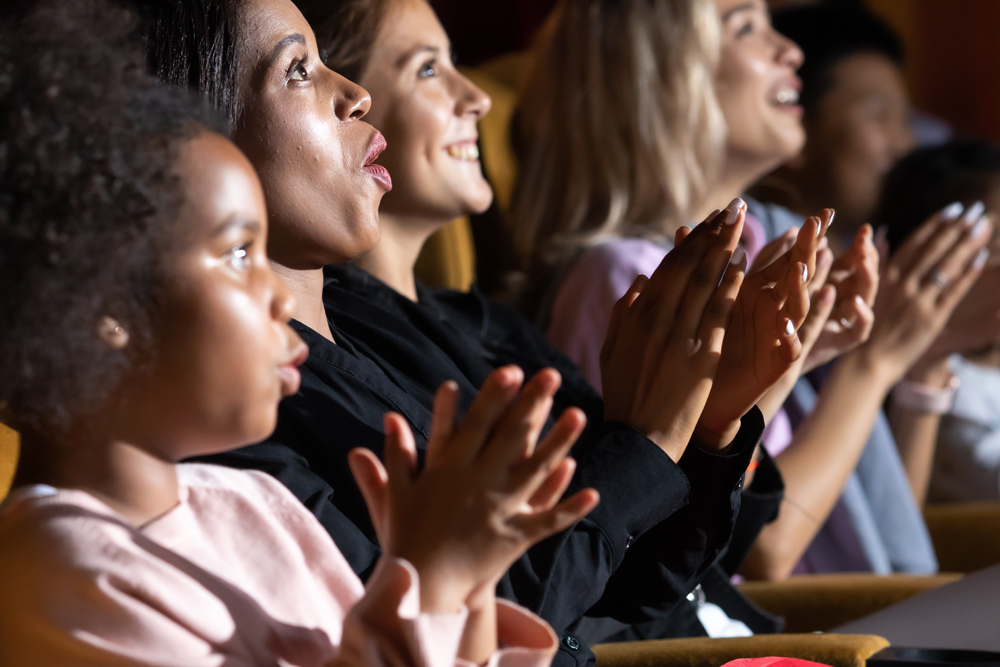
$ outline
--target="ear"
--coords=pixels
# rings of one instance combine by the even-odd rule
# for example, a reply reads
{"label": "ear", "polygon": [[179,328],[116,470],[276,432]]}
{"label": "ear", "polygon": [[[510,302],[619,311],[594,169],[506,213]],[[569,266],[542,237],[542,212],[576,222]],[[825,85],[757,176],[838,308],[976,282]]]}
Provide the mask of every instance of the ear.
{"label": "ear", "polygon": [[98,326],[98,334],[104,343],[112,349],[119,350],[123,349],[128,345],[129,339],[129,334],[119,321],[109,316],[103,316]]}

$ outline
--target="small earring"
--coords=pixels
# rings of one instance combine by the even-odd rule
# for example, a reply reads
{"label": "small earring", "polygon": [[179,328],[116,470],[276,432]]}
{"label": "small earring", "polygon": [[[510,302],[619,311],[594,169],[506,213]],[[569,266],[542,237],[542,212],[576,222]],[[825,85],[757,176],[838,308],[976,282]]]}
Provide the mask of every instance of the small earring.
{"label": "small earring", "polygon": [[105,315],[101,320],[98,330],[99,334],[103,341],[113,349],[124,349],[127,345],[129,341],[129,335],[126,329],[115,319]]}

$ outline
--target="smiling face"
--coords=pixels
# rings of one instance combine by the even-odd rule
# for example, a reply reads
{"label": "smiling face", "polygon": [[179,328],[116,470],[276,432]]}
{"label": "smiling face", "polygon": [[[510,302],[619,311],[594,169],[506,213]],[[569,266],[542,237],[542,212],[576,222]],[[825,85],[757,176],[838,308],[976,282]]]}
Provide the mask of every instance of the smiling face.
{"label": "smiling face", "polygon": [[372,163],[385,144],[379,132],[360,119],[368,112],[370,101],[367,91],[326,68],[321,62],[311,28],[290,0],[247,0],[241,11],[240,88],[245,106],[233,135],[234,142],[246,153],[261,178],[271,217],[270,257],[277,263],[296,270],[317,269],[327,264],[352,260],[368,251],[379,240],[378,204],[391,185],[388,171]]}
{"label": "smiling face", "polygon": [[296,367],[304,361],[307,349],[288,325],[293,302],[287,290],[272,272],[266,253],[267,223],[263,194],[253,168],[235,146],[221,136],[205,132],[183,144],[177,166],[184,198],[175,251],[168,266],[168,280],[157,313],[156,353],[149,366],[138,371],[140,380],[127,383],[125,412],[136,420],[128,430],[144,434],[135,440],[145,442],[162,458],[169,460],[221,451],[261,440],[274,430],[279,399],[298,390],[299,375]]}
{"label": "smiling face", "polygon": [[798,47],[773,29],[764,0],[715,0],[722,25],[722,46],[716,80],[717,94],[728,126],[727,159],[744,165],[758,177],[800,152],[805,139],[801,120],[803,108],[797,104],[801,83],[795,73],[804,59]]}
{"label": "smiling face", "polygon": [[913,139],[909,126],[909,103],[901,68],[886,56],[872,52],[860,52],[844,57],[831,67],[828,76],[830,83],[813,113],[806,120],[808,139],[804,154],[802,180],[807,181],[812,197],[836,208],[839,216],[851,229],[869,221],[877,202],[882,180],[895,163],[913,148]]}
{"label": "smiling face", "polygon": [[395,178],[395,189],[384,199],[382,212],[443,222],[459,216],[484,211],[492,202],[492,190],[483,176],[478,154],[476,122],[490,110],[490,98],[457,70],[452,63],[449,40],[430,6],[422,0],[394,0],[383,19],[370,58],[360,81],[372,94],[370,122],[384,132],[389,142],[383,161]]}

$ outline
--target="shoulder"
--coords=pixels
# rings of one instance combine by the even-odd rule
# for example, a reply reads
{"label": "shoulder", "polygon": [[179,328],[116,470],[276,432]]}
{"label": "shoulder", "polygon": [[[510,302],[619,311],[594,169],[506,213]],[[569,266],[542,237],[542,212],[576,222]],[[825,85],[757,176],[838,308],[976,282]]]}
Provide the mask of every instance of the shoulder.
{"label": "shoulder", "polygon": [[306,513],[301,504],[285,486],[268,474],[254,470],[239,470],[210,464],[196,463],[178,464],[178,478],[187,495],[187,501],[192,504],[207,502],[221,502],[237,508],[254,507],[266,514],[273,512],[297,515]]}

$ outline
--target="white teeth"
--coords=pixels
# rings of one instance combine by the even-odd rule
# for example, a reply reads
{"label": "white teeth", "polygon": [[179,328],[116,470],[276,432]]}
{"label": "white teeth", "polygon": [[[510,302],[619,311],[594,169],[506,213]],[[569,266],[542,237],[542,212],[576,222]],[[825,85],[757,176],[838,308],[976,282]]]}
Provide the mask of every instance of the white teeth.
{"label": "white teeth", "polygon": [[782,89],[777,93],[776,98],[777,104],[786,105],[797,104],[799,100],[799,92],[793,89]]}
{"label": "white teeth", "polygon": [[479,150],[477,145],[473,144],[454,144],[447,147],[447,151],[450,157],[464,161],[477,161],[479,158]]}

